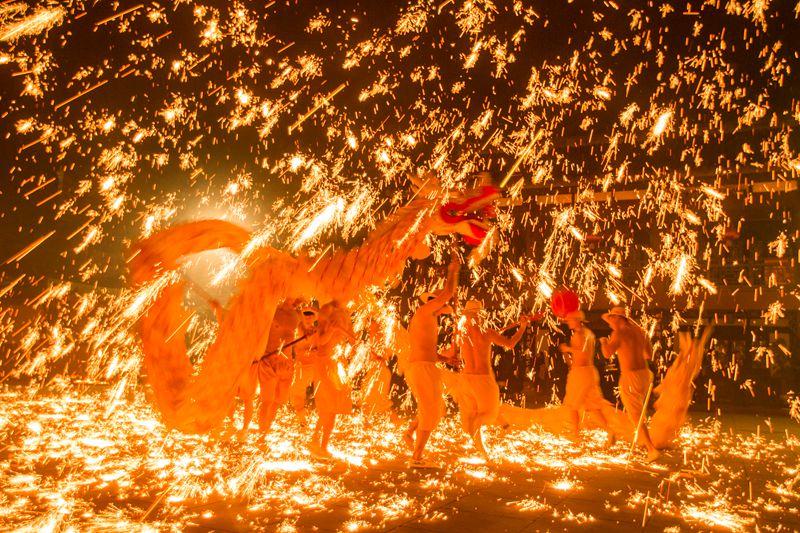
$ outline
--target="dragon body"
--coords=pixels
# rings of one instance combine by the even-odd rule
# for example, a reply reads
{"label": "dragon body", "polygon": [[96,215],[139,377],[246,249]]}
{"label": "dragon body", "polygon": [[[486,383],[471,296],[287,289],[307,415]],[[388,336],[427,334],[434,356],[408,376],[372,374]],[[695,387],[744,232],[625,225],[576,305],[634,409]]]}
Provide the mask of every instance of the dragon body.
{"label": "dragon body", "polygon": [[[454,203],[444,204],[445,194],[432,177],[424,182],[413,180],[416,187],[414,198],[379,225],[360,247],[334,252],[315,259],[303,253],[294,255],[265,245],[247,252],[248,275],[240,284],[221,320],[216,338],[205,354],[197,372],[189,359],[184,332],[190,313],[183,306],[186,281],[176,281],[162,288],[139,320],[139,329],[144,355],[144,363],[155,406],[168,426],[189,433],[206,433],[220,426],[229,412],[236,395],[237,384],[253,362],[263,355],[276,309],[283,300],[296,298],[346,302],[354,299],[369,287],[381,285],[398,277],[411,257],[422,258],[429,254],[425,241],[428,235],[460,234],[474,242],[487,234],[478,212],[485,212],[498,195],[483,189]],[[252,233],[234,224],[219,220],[206,220],[183,224],[166,229],[136,244],[129,264],[133,287],[144,287],[163,276],[179,269],[181,259],[195,253],[224,248],[240,254],[251,244]],[[453,204],[463,216],[453,218]]]}

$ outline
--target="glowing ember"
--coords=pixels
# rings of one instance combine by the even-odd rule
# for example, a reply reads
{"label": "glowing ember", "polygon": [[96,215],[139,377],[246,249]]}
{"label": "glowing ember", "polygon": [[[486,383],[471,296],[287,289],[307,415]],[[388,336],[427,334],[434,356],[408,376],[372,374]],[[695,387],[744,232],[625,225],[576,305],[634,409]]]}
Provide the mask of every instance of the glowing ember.
{"label": "glowing ember", "polygon": [[[744,0],[717,2],[540,2],[483,0],[310,2],[34,2],[0,1],[0,111],[3,121],[0,262],[0,520],[2,530],[309,530],[327,512],[332,530],[357,531],[452,520],[447,506],[467,496],[498,493],[503,512],[530,516],[545,531],[630,519],[620,529],[646,528],[650,519],[670,526],[765,531],[798,528],[798,337],[800,234],[797,223],[800,50],[795,42],[800,3]],[[560,409],[571,352],[560,349],[568,330],[551,311],[554,293],[573,291],[598,340],[612,334],[602,316],[611,306],[623,306],[653,344],[647,365],[655,375],[653,399],[667,376],[693,387],[692,421],[660,462],[645,466],[624,442],[607,446],[589,411],[576,443],[537,427],[484,427],[489,455],[481,458],[452,411],[431,441],[431,454],[446,466],[442,471],[408,470],[401,428],[415,408],[401,374],[408,324],[422,293],[440,289],[447,256],[464,257],[452,317],[442,318],[440,350],[455,354],[468,325],[462,307],[467,297],[483,300],[486,326],[517,325],[524,315],[537,318],[514,352],[491,353],[503,398],[519,409]],[[336,301],[356,325],[334,350],[329,374],[353,389],[354,413],[339,416],[329,460],[311,454],[307,445],[317,414],[301,423],[283,406],[269,435],[239,434],[241,408],[229,404],[242,382],[218,384],[227,373],[238,380],[262,356],[272,307],[295,300],[298,308]],[[164,229],[222,220],[245,230],[235,247],[222,237],[195,249],[210,233],[199,231],[169,242],[158,239]],[[685,376],[679,335],[716,326],[694,384]],[[361,408],[377,367],[391,387],[392,417]],[[196,437],[165,428],[170,410],[191,411],[193,421],[217,409],[222,414]],[[595,358],[605,399],[618,404],[624,360]],[[575,494],[597,503],[591,513],[570,505]],[[159,398],[157,384],[189,394]],[[159,337],[160,357],[154,358],[147,335]],[[369,254],[358,246],[379,241]],[[758,428],[737,431],[750,419]]]}

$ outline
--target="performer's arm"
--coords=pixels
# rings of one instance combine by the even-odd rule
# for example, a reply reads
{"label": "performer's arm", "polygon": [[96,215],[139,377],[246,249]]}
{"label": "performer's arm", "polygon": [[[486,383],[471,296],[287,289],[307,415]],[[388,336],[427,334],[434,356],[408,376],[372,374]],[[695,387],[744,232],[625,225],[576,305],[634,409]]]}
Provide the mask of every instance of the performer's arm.
{"label": "performer's arm", "polygon": [[489,335],[489,339],[491,343],[508,349],[513,349],[522,337],[526,330],[529,324],[529,318],[525,317],[520,321],[520,325],[516,333],[511,337],[505,337],[495,330],[490,330],[486,333]]}
{"label": "performer's arm", "polygon": [[562,353],[573,353],[582,350],[583,346],[585,342],[585,337],[583,333],[577,330],[572,333],[569,344],[563,343],[560,344],[559,348]]}
{"label": "performer's arm", "polygon": [[328,320],[320,321],[318,326],[317,333],[317,341],[319,345],[324,345],[328,344],[331,340],[335,330],[335,326]]}
{"label": "performer's arm", "polygon": [[611,336],[608,338],[601,338],[600,342],[602,354],[608,359],[612,358],[616,352],[620,344],[617,336],[616,332],[612,332]]}
{"label": "performer's arm", "polygon": [[653,359],[653,350],[651,342],[649,340],[645,334],[645,341],[644,356],[645,360],[649,361]]}
{"label": "performer's arm", "polygon": [[432,313],[444,307],[451,298],[455,295],[457,288],[461,262],[457,254],[454,252],[449,266],[444,288],[439,292],[434,299],[422,306],[426,310],[430,309]]}

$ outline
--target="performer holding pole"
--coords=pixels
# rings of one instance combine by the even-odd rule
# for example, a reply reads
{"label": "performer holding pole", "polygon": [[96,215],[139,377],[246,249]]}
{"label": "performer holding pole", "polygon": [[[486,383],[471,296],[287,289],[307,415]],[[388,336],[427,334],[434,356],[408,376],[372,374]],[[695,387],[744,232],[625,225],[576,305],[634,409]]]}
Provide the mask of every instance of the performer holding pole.
{"label": "performer holding pole", "polygon": [[653,444],[644,420],[647,406],[646,402],[653,382],[653,375],[646,364],[652,357],[652,347],[646,333],[628,317],[626,309],[622,307],[615,307],[601,316],[613,330],[609,338],[600,338],[601,349],[604,356],[610,359],[616,353],[619,359],[620,371],[619,389],[621,399],[631,423],[637,428],[634,438],[647,449],[647,462],[652,462],[660,458],[660,453]]}
{"label": "performer holding pole", "polygon": [[462,312],[466,318],[464,337],[459,345],[464,364],[460,377],[463,385],[463,397],[459,405],[465,430],[470,435],[477,450],[482,455],[487,456],[481,433],[482,426],[494,423],[498,416],[500,405],[500,392],[491,363],[491,346],[496,345],[509,350],[516,346],[529,325],[529,317],[525,316],[521,318],[517,332],[512,337],[506,337],[496,330],[485,326],[480,315],[484,305],[476,299],[467,301]]}
{"label": "performer holding pole", "polygon": [[323,459],[331,456],[328,446],[336,421],[337,415],[350,413],[352,409],[351,388],[343,381],[338,369],[338,363],[333,357],[335,347],[347,340],[355,340],[349,313],[335,300],[321,307],[319,317],[319,346],[314,360],[315,372],[314,380],[318,383],[315,393],[315,406],[319,417],[312,436],[310,451],[314,455]]}
{"label": "performer holding pole", "polygon": [[567,314],[564,319],[571,331],[570,344],[562,343],[559,348],[561,352],[569,357],[570,369],[567,376],[566,391],[563,404],[569,411],[569,428],[575,439],[579,437],[578,430],[581,412],[589,411],[596,415],[603,429],[609,432],[609,443],[613,443],[614,435],[608,428],[608,423],[601,408],[605,406],[612,407],[604,398],[600,386],[600,376],[594,364],[595,344],[595,335],[585,324],[586,320],[583,311],[577,310]]}
{"label": "performer holding pole", "polygon": [[260,404],[258,414],[259,432],[265,434],[269,431],[274,420],[279,406],[285,403],[288,399],[292,376],[292,361],[285,346],[293,339],[300,319],[296,307],[299,302],[295,300],[286,300],[277,307],[273,320],[266,348],[266,355],[259,359],[256,363],[260,388]]}
{"label": "performer holding pole", "polygon": [[413,450],[412,460],[410,464],[411,468],[437,468],[436,464],[424,461],[423,454],[432,431],[436,428],[445,411],[442,376],[436,362],[447,359],[438,353],[438,317],[450,311],[448,303],[456,292],[461,264],[457,254],[453,252],[444,288],[418,307],[409,324],[409,333],[411,349],[408,364],[405,370],[405,377],[409,387],[417,403],[417,415],[403,437],[406,442]]}
{"label": "performer holding pole", "polygon": [[292,348],[294,355],[294,371],[290,393],[291,403],[301,426],[305,425],[307,413],[306,408],[306,397],[308,387],[314,383],[315,370],[314,359],[318,351],[319,337],[317,327],[318,309],[306,305],[301,311],[301,321],[296,333],[297,339]]}

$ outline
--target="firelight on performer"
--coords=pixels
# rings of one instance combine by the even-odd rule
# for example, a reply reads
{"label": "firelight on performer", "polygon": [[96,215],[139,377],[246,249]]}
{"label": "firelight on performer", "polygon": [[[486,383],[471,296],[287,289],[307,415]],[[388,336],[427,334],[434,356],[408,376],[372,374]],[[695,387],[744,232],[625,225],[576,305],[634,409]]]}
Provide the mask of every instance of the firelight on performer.
{"label": "firelight on performer", "polygon": [[797,1],[612,2],[523,0],[160,1],[0,1],[0,450],[0,531],[383,531],[400,529],[468,531],[677,530],[800,531],[800,267],[800,81]]}

